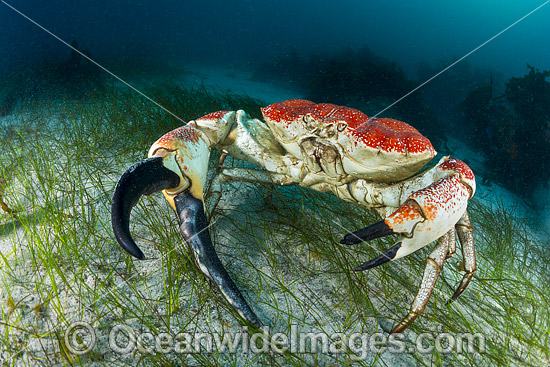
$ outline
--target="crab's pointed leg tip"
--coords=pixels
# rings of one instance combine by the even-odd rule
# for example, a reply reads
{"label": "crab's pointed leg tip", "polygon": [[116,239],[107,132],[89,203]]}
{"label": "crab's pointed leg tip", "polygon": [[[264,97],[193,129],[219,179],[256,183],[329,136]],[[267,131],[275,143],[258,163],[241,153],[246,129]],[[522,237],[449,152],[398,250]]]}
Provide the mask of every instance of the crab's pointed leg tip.
{"label": "crab's pointed leg tip", "polygon": [[370,269],[386,263],[394,259],[399,249],[401,248],[402,244],[401,242],[398,242],[381,255],[366,262],[358,266],[353,269],[355,271],[362,271]]}
{"label": "crab's pointed leg tip", "polygon": [[369,241],[377,238],[395,234],[391,227],[388,226],[385,221],[380,221],[378,222],[351,233],[346,234],[339,244],[350,245],[354,245],[365,241]]}

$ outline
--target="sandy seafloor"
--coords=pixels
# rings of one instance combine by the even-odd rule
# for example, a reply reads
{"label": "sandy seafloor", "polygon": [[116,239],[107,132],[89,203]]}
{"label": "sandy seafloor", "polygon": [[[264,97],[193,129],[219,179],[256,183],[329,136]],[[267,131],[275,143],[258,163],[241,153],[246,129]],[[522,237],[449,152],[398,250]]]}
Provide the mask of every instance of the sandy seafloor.
{"label": "sandy seafloor", "polygon": [[[298,93],[278,86],[251,80],[251,74],[243,71],[217,68],[196,67],[187,69],[185,75],[180,78],[183,85],[198,87],[203,86],[213,91],[243,94],[256,98],[268,104],[281,101],[287,99],[304,97]],[[494,183],[489,186],[483,185],[482,181],[484,168],[482,158],[477,156],[475,152],[462,144],[457,140],[450,137],[448,143],[449,147],[454,151],[453,157],[467,160],[476,174],[477,182],[476,198],[486,204],[493,204],[501,202],[505,207],[513,207],[517,216],[522,217],[528,217],[532,211],[528,203],[507,190]],[[408,355],[383,354],[377,365],[402,366],[412,364],[413,360]],[[26,289],[16,287],[10,290],[10,297],[28,303],[29,307],[33,307],[33,297]],[[9,260],[13,253],[13,243],[0,237],[0,252]],[[319,281],[319,284],[312,284],[306,291],[318,291],[321,297],[329,297],[322,294],[326,286]],[[161,292],[163,287],[162,277],[159,277],[156,285],[149,281],[149,286],[154,288],[148,291],[155,294],[154,286]],[[8,294],[5,289],[0,289],[0,297],[5,306]],[[231,199],[234,203],[239,201],[239,193],[232,193]],[[28,348],[39,350],[45,346],[37,344]],[[79,307],[74,307],[74,318],[78,319]],[[410,304],[405,304],[402,311],[406,312]],[[545,233],[533,233],[534,236],[545,236]],[[143,270],[147,272],[147,265],[143,264]],[[0,271],[4,272],[6,268],[2,267]],[[152,142],[158,137],[152,137]],[[9,123],[9,116],[5,122]],[[90,361],[89,365],[96,364]],[[249,294],[250,299],[255,298]],[[69,311],[71,302],[69,300]]]}

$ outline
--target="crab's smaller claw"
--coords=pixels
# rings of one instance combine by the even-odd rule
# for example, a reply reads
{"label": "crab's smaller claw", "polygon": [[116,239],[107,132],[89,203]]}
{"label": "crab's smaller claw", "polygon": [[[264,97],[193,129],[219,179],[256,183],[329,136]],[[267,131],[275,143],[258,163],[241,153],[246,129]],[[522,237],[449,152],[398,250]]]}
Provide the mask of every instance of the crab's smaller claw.
{"label": "crab's smaller claw", "polygon": [[411,194],[402,206],[382,221],[376,223],[354,232],[346,234],[340,243],[350,245],[393,234],[400,234],[399,238],[394,245],[381,255],[362,264],[353,270],[359,271],[366,270],[410,254],[436,240],[452,229],[466,212],[468,201],[473,195],[475,191],[475,180],[472,172],[468,166],[458,159],[446,159],[435,168],[436,174],[441,178],[430,185]]}

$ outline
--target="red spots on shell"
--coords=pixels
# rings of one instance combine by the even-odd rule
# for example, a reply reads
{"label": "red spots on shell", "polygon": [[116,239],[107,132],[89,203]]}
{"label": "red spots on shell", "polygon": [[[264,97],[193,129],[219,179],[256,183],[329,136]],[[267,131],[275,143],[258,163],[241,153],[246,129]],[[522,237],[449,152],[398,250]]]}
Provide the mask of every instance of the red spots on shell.
{"label": "red spots on shell", "polygon": [[357,109],[325,103],[317,104],[307,100],[295,99],[273,104],[262,109],[263,115],[266,120],[289,127],[293,123],[299,123],[306,116],[321,123],[331,124],[343,122],[348,126],[343,133],[352,139],[350,147],[367,147],[387,152],[408,153],[414,154],[428,152],[435,156],[435,151],[429,140],[414,128],[405,122],[387,118],[371,119],[365,114]]}
{"label": "red spots on shell", "polygon": [[310,115],[312,119],[328,123],[333,123],[337,121],[345,121],[348,125],[352,124],[354,126],[369,118],[365,114],[358,110],[352,108],[339,106],[326,103],[316,104],[310,101],[301,99],[293,99],[270,105],[266,107],[262,108],[262,113],[267,120],[280,123],[296,121],[302,118],[306,115]]}
{"label": "red spots on shell", "polygon": [[268,120],[279,123],[285,123],[289,124],[293,121],[297,120],[301,118],[308,113],[310,108],[315,105],[313,102],[301,99],[293,99],[270,105],[261,109],[265,119]]}
{"label": "red spots on shell", "polygon": [[162,144],[169,144],[176,141],[180,141],[196,143],[199,141],[199,135],[193,124],[189,124],[184,126],[180,127],[169,132],[160,138],[157,143]]}
{"label": "red spots on shell", "polygon": [[206,115],[198,119],[197,120],[197,121],[202,120],[218,120],[224,117],[227,113],[232,112],[230,111],[223,110],[221,111],[213,112]]}
{"label": "red spots on shell", "polygon": [[475,179],[474,174],[470,167],[460,160],[455,158],[451,158],[439,165],[440,168],[444,170],[451,170],[460,173],[464,178],[472,180]]}
{"label": "red spots on shell", "polygon": [[[425,137],[413,127],[406,123],[398,120],[387,118],[377,118],[375,119],[367,119],[351,131],[351,135],[368,146],[373,148],[377,148],[387,152],[408,153],[421,153],[428,152],[435,155],[435,151],[429,140]],[[382,140],[382,143],[372,138],[375,137]]]}
{"label": "red spots on shell", "polygon": [[276,107],[280,108],[287,107],[293,108],[308,107],[315,105],[315,103],[307,100],[301,99],[290,99],[292,100],[288,100],[278,103],[277,103],[270,105]]}

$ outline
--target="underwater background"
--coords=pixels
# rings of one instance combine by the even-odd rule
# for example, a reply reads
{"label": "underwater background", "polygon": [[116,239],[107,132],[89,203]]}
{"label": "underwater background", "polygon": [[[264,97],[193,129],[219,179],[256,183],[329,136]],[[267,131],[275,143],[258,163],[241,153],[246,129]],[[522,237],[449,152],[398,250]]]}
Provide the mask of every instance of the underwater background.
{"label": "underwater background", "polygon": [[[4,302],[0,362],[6,353],[21,365],[73,364],[108,365],[112,356],[99,351],[82,358],[66,352],[57,334],[46,348],[27,334],[19,335],[7,326],[37,327],[77,318],[89,311],[83,299],[95,299],[91,318],[105,327],[120,320],[137,319],[141,326],[158,327],[147,318],[151,305],[134,301],[139,288],[124,288],[129,272],[156,274],[143,280],[152,299],[171,300],[166,310],[188,310],[175,324],[182,328],[222,325],[232,331],[240,328],[228,309],[193,268],[182,260],[163,260],[162,269],[174,268],[174,274],[155,273],[159,266],[135,264],[116,249],[107,214],[114,184],[126,167],[144,157],[148,148],[160,135],[182,124],[113,76],[126,81],[171,111],[189,120],[220,109],[242,109],[259,118],[259,107],[294,97],[355,107],[370,116],[392,117],[409,123],[431,140],[438,153],[464,160],[475,171],[478,187],[472,210],[481,268],[462,306],[446,307],[447,294],[429,302],[426,318],[412,329],[417,333],[438,328],[488,332],[490,354],[472,357],[439,354],[406,356],[374,355],[362,360],[363,365],[541,365],[550,361],[548,290],[540,290],[549,278],[550,249],[550,3],[541,0],[433,1],[220,1],[37,1],[7,0],[0,3],[0,136],[2,140],[0,167],[0,247],[3,267],[1,297]],[[232,243],[219,251],[233,261],[231,273],[244,274],[238,282],[275,325],[290,325],[300,320],[314,328],[333,311],[336,316],[327,324],[374,329],[406,311],[417,288],[427,254],[425,250],[393,273],[352,278],[347,259],[357,255],[338,249],[339,229],[319,217],[341,216],[354,225],[377,220],[376,216],[308,191],[280,189],[280,204],[259,205],[266,198],[245,185],[241,192],[233,187],[235,203],[226,197],[213,214],[220,228],[219,240]],[[206,357],[144,356],[148,364],[182,363],[219,365],[249,363],[332,365],[361,363],[341,358],[262,357],[260,362],[224,354]],[[169,247],[178,234],[160,230],[174,224],[168,208],[150,209],[159,197],[136,209],[143,240]],[[108,283],[124,289],[129,306],[111,294],[101,301],[95,292]],[[64,274],[76,275],[79,290],[65,309],[57,290],[74,288]],[[199,300],[212,298],[215,309],[207,320],[194,320]],[[454,285],[462,266],[457,259],[452,271],[443,273],[446,294]],[[71,256],[81,247],[90,248],[95,260]],[[85,54],[113,74],[92,63],[55,38],[53,34]],[[309,230],[324,222],[326,233],[311,235]],[[49,281],[32,288],[33,281],[46,275]],[[276,242],[267,251],[259,238]],[[182,289],[178,282],[182,277],[193,285]],[[117,359],[118,363],[132,365],[133,357]],[[299,242],[288,255],[284,244]],[[31,263],[34,274],[20,270]],[[319,302],[322,311],[307,311]],[[76,217],[91,221],[83,227]],[[251,286],[249,280],[267,276]],[[360,256],[373,257],[369,248]],[[52,160],[62,150],[67,156]],[[277,269],[287,269],[278,279]],[[272,296],[271,289],[285,290]]]}
{"label": "underwater background", "polygon": [[[545,6],[514,25],[518,20],[545,2],[539,1],[374,2],[366,1],[322,2],[316,1],[238,2],[224,1],[182,2],[172,1],[120,1],[110,2],[57,0],[46,4],[34,1],[15,1],[10,4],[64,40],[89,53],[95,61],[119,75],[168,73],[176,68],[212,67],[253,73],[249,79],[280,85],[314,101],[349,105],[371,114],[378,112],[508,27],[513,26],[384,113],[411,123],[441,147],[437,140],[449,136],[461,138],[468,145],[485,154],[484,160],[488,165],[487,180],[494,179],[532,202],[542,217],[547,213],[550,133],[550,93],[545,71],[550,69],[550,23]],[[65,69],[63,78],[76,71],[65,66],[72,50],[3,4],[0,14],[3,30],[0,34],[0,69],[7,83],[16,76],[48,63]],[[4,115],[23,91],[6,90],[2,102]],[[27,84],[18,88],[32,88],[34,75],[26,75],[16,84]],[[109,75],[95,66],[86,71],[103,79]]]}
{"label": "underwater background", "polygon": [[[70,41],[75,39],[99,61],[105,64],[123,59],[157,60],[159,68],[162,64],[184,65],[192,62],[253,68],[258,62],[280,57],[294,48],[302,57],[316,51],[329,54],[347,49],[369,48],[377,55],[396,62],[413,79],[420,64],[454,61],[545,2],[532,0],[520,1],[427,1],[421,2],[389,1],[385,2],[361,1],[224,1],[207,0],[199,2],[181,1],[123,1],[103,2],[83,0],[77,2],[57,0],[47,2],[14,0],[9,3],[63,39]],[[542,70],[550,68],[548,9],[542,8],[512,30],[467,59],[473,67],[490,69],[506,78],[523,76],[526,62]],[[1,67],[21,67],[40,62],[45,58],[59,61],[70,50],[3,5],[1,12],[3,30],[0,35]]]}

